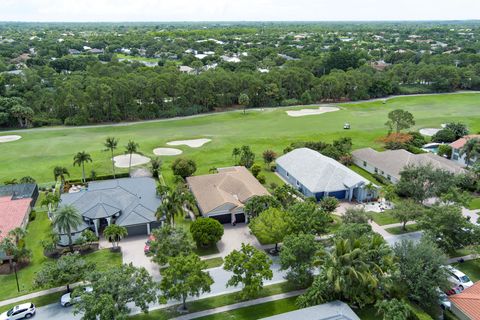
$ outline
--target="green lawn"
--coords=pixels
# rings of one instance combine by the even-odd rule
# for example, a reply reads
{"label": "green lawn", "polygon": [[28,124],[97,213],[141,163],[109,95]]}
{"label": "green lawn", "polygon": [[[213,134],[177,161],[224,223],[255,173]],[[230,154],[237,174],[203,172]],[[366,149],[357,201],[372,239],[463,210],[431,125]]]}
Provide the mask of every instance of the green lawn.
{"label": "green lawn", "polygon": [[480,259],[474,259],[476,260],[465,261],[467,262],[453,264],[454,266],[463,272],[474,282],[479,281],[480,279]]}
{"label": "green lawn", "polygon": [[221,257],[217,257],[215,258],[207,259],[203,260],[207,265],[206,269],[209,269],[222,266],[224,262],[223,258]]}
{"label": "green lawn", "polygon": [[388,232],[395,235],[398,235],[406,233],[413,232],[420,230],[419,226],[416,224],[406,225],[406,230],[402,230],[404,229],[401,227],[395,227],[384,229]]}
{"label": "green lawn", "polygon": [[367,171],[356,165],[352,165],[348,167],[353,171],[357,173],[374,184],[375,184],[378,186],[383,186],[385,185],[379,182],[379,181],[375,179],[373,175]]}
{"label": "green lawn", "polygon": [[369,212],[370,215],[373,221],[375,221],[377,224],[382,226],[392,224],[399,223],[400,221],[393,216],[389,210],[382,212]]}
{"label": "green lawn", "polygon": [[[152,150],[157,147],[166,146],[166,141],[210,137],[212,141],[201,148],[177,147],[184,151],[183,156],[194,159],[198,167],[196,174],[208,173],[210,168],[215,167],[229,166],[234,163],[230,153],[235,146],[250,145],[257,156],[257,162],[261,162],[261,153],[267,149],[272,149],[281,155],[283,149],[292,142],[308,140],[321,140],[327,142],[343,137],[353,137],[354,148],[367,147],[381,148],[378,138],[386,133],[385,123],[388,112],[400,107],[413,113],[416,123],[414,130],[424,127],[438,127],[443,123],[451,121],[461,121],[468,125],[471,132],[480,131],[480,109],[478,105],[480,94],[469,93],[453,95],[439,95],[392,98],[385,105],[381,101],[341,104],[341,111],[319,115],[293,118],[286,115],[285,108],[267,109],[263,111],[249,110],[245,115],[240,111],[201,116],[192,118],[178,119],[123,126],[83,128],[43,128],[26,131],[19,131],[23,139],[13,142],[0,144],[0,176],[5,180],[30,175],[39,182],[44,183],[53,181],[52,169],[57,165],[67,166],[73,180],[81,177],[81,168],[72,166],[72,156],[79,151],[85,151],[91,154],[94,163],[86,165],[87,172],[94,168],[98,175],[111,173],[111,165],[108,152],[103,151],[103,143],[106,137],[113,136],[119,139],[119,148],[115,153],[123,155],[125,146],[130,139],[140,144],[140,152],[153,158]],[[172,182],[171,163],[175,157],[162,157],[165,178],[168,184]],[[265,172],[268,183],[279,180],[274,174]],[[351,123],[352,130],[342,130],[345,122]],[[127,172],[122,168],[119,172]]]}
{"label": "green lawn", "polygon": [[473,199],[472,200],[469,205],[469,209],[473,210],[480,209],[480,197],[477,197]]}
{"label": "green lawn", "polygon": [[252,320],[272,316],[278,314],[292,311],[298,309],[295,305],[296,297],[293,297],[284,299],[251,306],[243,308],[221,313],[216,314],[204,317],[196,318],[202,320],[222,320],[226,319],[235,320]]}
{"label": "green lawn", "polygon": [[[50,231],[50,222],[45,211],[38,211],[36,215],[36,219],[28,224],[27,231],[28,231],[25,240],[26,247],[31,250],[33,255],[31,262],[28,266],[18,271],[18,276],[20,287],[20,294],[17,290],[15,278],[15,274],[4,275],[0,275],[0,300],[3,300],[14,297],[27,294],[41,289],[33,289],[33,281],[36,272],[40,270],[43,263],[50,260],[43,255],[43,249],[41,241],[46,239]],[[113,265],[120,265],[122,260],[120,253],[113,253],[108,250],[101,250],[83,257],[88,261],[94,262],[100,270],[109,268]]]}
{"label": "green lawn", "polygon": [[453,258],[460,257],[472,254],[476,254],[480,253],[480,247],[475,245],[471,245],[473,246],[466,246],[466,247],[455,250],[451,255],[450,253],[450,258]]}
{"label": "green lawn", "polygon": [[[231,293],[214,297],[187,302],[188,309],[191,313],[215,308],[240,302],[238,293]],[[173,318],[179,316],[179,314],[176,310],[176,306],[170,308],[152,311],[148,314],[141,314],[131,317],[131,319],[140,320],[164,320]],[[263,288],[258,297],[258,298],[263,297],[270,296],[295,290],[286,282],[270,285]]]}

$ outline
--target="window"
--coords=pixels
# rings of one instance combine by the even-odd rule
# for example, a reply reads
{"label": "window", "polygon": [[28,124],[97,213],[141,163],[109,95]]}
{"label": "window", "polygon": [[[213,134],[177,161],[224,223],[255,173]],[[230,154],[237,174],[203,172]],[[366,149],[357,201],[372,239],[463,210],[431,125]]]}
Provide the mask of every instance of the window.
{"label": "window", "polygon": [[367,162],[365,161],[363,161],[363,166],[366,167],[367,166]]}
{"label": "window", "polygon": [[289,177],[289,173],[287,172],[286,171],[286,176]]}
{"label": "window", "polygon": [[296,181],[296,185],[299,186],[300,186],[300,185],[299,181]]}

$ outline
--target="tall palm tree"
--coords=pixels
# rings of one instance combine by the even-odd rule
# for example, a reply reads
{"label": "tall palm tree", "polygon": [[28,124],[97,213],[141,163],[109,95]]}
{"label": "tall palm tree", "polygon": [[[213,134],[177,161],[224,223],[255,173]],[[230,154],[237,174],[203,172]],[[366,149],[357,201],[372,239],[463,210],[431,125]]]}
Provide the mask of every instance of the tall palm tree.
{"label": "tall palm tree", "polygon": [[175,216],[184,212],[183,207],[183,200],[180,193],[175,190],[168,190],[165,194],[162,199],[162,203],[157,210],[156,215],[159,220],[165,216],[170,225],[174,226],[175,222]]}
{"label": "tall palm tree", "polygon": [[133,141],[131,139],[125,147],[126,153],[130,155],[129,162],[129,172],[131,172],[131,168],[132,154],[137,152],[139,145]]}
{"label": "tall palm tree", "polygon": [[104,146],[108,149],[106,150],[110,150],[111,154],[111,158],[113,175],[113,176],[115,180],[115,166],[114,155],[114,151],[117,147],[118,143],[118,139],[117,139],[113,137],[107,137],[104,143]]}
{"label": "tall palm tree", "polygon": [[465,157],[466,166],[469,167],[470,163],[472,159],[480,157],[480,139],[479,139],[473,138],[475,139],[468,139],[464,146],[463,147],[460,151],[460,155]]}
{"label": "tall palm tree", "polygon": [[85,162],[92,162],[92,160],[90,154],[89,154],[84,151],[80,152],[79,152],[74,156],[74,160],[73,164],[74,166],[79,165],[77,166],[82,166],[82,180],[85,184],[86,183],[85,170]]}
{"label": "tall palm tree", "polygon": [[69,172],[68,172],[67,168],[59,166],[56,166],[53,171],[54,176],[54,180],[57,181],[59,177],[61,179],[62,185],[65,181],[65,176],[70,176]]}
{"label": "tall palm tree", "polygon": [[151,165],[150,170],[152,174],[153,177],[157,179],[160,177],[160,173],[162,165],[162,161],[157,157],[158,158],[153,158],[151,161]]}
{"label": "tall palm tree", "polygon": [[108,241],[112,243],[112,246],[114,250],[119,248],[119,242],[128,235],[127,229],[124,227],[114,224],[110,224],[112,225],[107,226],[104,231],[103,234]]}
{"label": "tall palm tree", "polygon": [[17,247],[21,238],[25,237],[25,236],[27,232],[25,229],[18,227],[14,229],[13,229],[8,232],[8,235],[14,238],[15,240],[15,244]]}
{"label": "tall palm tree", "polygon": [[240,148],[236,147],[235,148],[234,147],[232,151],[232,155],[234,158],[235,164],[237,164],[237,158],[241,153],[241,152]]}
{"label": "tall palm tree", "polygon": [[70,205],[65,205],[57,211],[54,215],[52,223],[53,225],[58,231],[67,235],[69,243],[68,244],[71,252],[73,252],[72,232],[82,224],[82,218],[79,212],[74,206]]}
{"label": "tall palm tree", "polygon": [[47,193],[45,197],[42,200],[40,204],[42,207],[45,206],[47,207],[48,211],[48,216],[50,217],[52,213],[53,212],[57,209],[59,202],[60,204],[61,199],[57,194],[53,193]]}

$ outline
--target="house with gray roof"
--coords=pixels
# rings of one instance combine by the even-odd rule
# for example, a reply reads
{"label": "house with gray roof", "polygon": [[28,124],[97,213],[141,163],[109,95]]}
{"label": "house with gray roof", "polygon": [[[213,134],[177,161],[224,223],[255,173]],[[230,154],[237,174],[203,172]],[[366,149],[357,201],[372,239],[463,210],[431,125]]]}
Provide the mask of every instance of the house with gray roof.
{"label": "house with gray roof", "polygon": [[264,320],[295,320],[299,319],[318,320],[361,320],[346,303],[339,301],[333,301],[331,302],[322,304],[289,312],[284,313],[261,319]]}
{"label": "house with gray roof", "polygon": [[[150,234],[152,229],[162,225],[164,218],[158,221],[155,214],[157,209],[161,205],[161,200],[156,192],[156,183],[154,179],[145,177],[137,178],[124,178],[112,180],[90,182],[87,189],[78,192],[62,194],[59,209],[63,206],[68,205],[72,205],[79,211],[83,218],[83,224],[76,229],[73,233],[74,240],[78,238],[84,230],[89,229],[93,230],[98,237],[103,228],[113,223],[126,227],[129,236],[135,235]],[[65,235],[60,234],[61,237],[60,244],[67,244],[68,240]]]}
{"label": "house with gray roof", "polygon": [[367,201],[378,196],[375,188],[371,188],[371,183],[360,175],[333,159],[325,156],[318,152],[307,148],[298,148],[278,158],[276,162],[276,170],[278,175],[301,192],[307,197],[315,197],[318,201],[327,196],[343,199],[350,201],[355,200],[360,202]]}
{"label": "house with gray roof", "polygon": [[379,152],[371,148],[366,148],[362,149],[359,149],[352,152],[354,163],[361,168],[373,174],[381,175],[393,183],[397,183],[400,179],[400,172],[407,166],[421,166],[430,165],[434,168],[444,170],[456,174],[464,173],[465,171],[461,165],[457,163],[432,153],[414,154],[403,149],[395,150],[390,150]]}

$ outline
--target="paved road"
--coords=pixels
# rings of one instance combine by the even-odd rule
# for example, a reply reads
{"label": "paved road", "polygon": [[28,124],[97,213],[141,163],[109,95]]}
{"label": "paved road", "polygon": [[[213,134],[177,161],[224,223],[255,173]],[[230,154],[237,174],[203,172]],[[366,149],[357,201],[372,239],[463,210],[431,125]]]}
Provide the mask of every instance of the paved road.
{"label": "paved road", "polygon": [[[67,308],[61,307],[59,303],[40,307],[37,309],[37,313],[33,320],[81,320],[81,315],[74,316],[73,313],[74,307]],[[231,273],[226,271],[221,268],[215,268],[208,270],[215,281],[211,288],[211,292],[202,296],[201,298],[205,298],[232,292],[240,290],[240,288],[230,287],[226,288],[226,283],[231,276]],[[275,262],[272,266],[273,274],[274,274],[273,279],[265,282],[265,285],[273,284],[285,281],[284,278],[285,272],[279,270],[279,265]],[[154,304],[149,308],[152,310],[163,308],[167,306],[180,303],[177,301],[172,301],[165,305]],[[139,310],[138,310],[132,306],[132,313],[139,313]]]}

